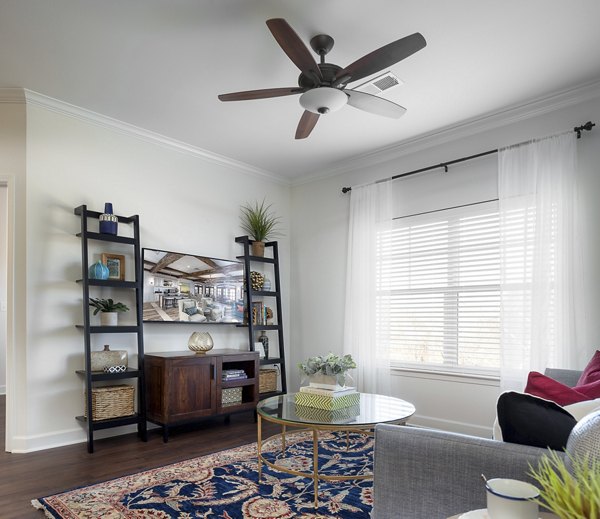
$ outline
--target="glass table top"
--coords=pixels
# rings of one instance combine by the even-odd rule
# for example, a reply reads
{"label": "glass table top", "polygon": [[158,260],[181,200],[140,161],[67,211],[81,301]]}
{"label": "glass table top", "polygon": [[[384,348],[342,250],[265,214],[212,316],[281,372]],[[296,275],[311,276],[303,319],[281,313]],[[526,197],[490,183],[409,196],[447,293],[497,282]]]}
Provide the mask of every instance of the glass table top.
{"label": "glass table top", "polygon": [[392,422],[399,422],[407,419],[415,413],[415,407],[410,403],[397,398],[374,394],[360,393],[360,404],[331,411],[295,404],[295,393],[266,398],[257,404],[257,412],[267,420],[291,423],[317,425],[346,425],[358,427],[362,426],[366,427],[373,426],[378,423]]}

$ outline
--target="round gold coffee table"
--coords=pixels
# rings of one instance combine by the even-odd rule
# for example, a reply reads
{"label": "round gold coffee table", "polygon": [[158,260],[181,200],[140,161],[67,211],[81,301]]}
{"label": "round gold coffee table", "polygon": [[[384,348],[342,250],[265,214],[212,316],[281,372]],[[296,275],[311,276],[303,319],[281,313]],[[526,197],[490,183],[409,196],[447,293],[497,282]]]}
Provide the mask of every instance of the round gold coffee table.
{"label": "round gold coffee table", "polygon": [[[319,431],[371,434],[377,423],[389,423],[403,425],[415,412],[415,407],[410,403],[397,398],[374,394],[361,393],[359,405],[332,411],[327,411],[305,406],[300,406],[295,403],[295,394],[289,394],[267,398],[257,404],[258,422],[258,481],[262,476],[262,464],[286,473],[312,479],[314,483],[314,506],[318,508],[318,481],[338,481],[354,479],[372,479],[372,473],[362,473],[355,475],[329,475],[319,474],[318,459]],[[262,455],[263,443],[276,438],[280,438],[284,455],[286,448],[286,432],[288,427],[299,428],[312,432],[313,446],[313,455],[312,472],[303,472],[276,465]],[[282,425],[281,432],[263,440],[262,435],[262,419]]]}

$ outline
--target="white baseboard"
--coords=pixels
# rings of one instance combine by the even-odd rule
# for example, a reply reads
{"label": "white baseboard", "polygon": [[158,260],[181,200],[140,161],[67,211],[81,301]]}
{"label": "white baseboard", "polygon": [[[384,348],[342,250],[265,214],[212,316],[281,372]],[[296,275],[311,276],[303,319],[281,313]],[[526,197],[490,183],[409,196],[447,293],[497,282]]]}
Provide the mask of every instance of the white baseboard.
{"label": "white baseboard", "polygon": [[6,385],[0,385],[0,395],[6,395]]}
{"label": "white baseboard", "polygon": [[[81,443],[87,442],[86,430],[82,427],[78,427],[72,429],[30,436],[13,437],[11,453],[29,453],[54,448]],[[119,427],[98,431],[94,433],[94,439],[97,440],[110,437],[136,433],[138,428],[134,425]],[[148,430],[158,427],[152,424],[148,424]]]}

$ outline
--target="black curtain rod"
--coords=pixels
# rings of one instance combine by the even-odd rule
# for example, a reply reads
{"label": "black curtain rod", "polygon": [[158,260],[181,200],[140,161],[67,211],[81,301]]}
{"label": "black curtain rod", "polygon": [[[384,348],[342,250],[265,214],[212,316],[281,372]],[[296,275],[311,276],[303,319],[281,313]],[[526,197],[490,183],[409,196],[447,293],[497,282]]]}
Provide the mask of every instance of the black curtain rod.
{"label": "black curtain rod", "polygon": [[[442,168],[448,173],[448,166],[458,163],[493,154],[498,152],[498,149],[492,150],[442,163],[400,174],[395,175],[390,178],[393,180],[436,169]],[[589,121],[581,126],[573,127],[573,131],[577,133],[577,139],[581,138],[582,131],[591,131],[596,124]],[[350,187],[343,187],[341,190],[344,194],[349,192],[353,189]],[[374,182],[382,182],[383,180]]]}

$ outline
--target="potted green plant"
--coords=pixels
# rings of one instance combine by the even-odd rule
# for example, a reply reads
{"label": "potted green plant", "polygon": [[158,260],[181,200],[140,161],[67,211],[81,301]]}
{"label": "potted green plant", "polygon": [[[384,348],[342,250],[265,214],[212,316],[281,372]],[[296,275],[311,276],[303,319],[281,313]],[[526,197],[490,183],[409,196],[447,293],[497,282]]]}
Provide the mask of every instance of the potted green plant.
{"label": "potted green plant", "polygon": [[280,223],[280,218],[272,213],[271,209],[271,205],[265,205],[265,199],[260,204],[257,200],[254,204],[248,204],[241,207],[241,228],[254,240],[252,244],[252,255],[262,257],[264,254],[265,241],[272,239],[280,234],[278,230]]}
{"label": "potted green plant", "polygon": [[580,458],[564,459],[558,456],[555,451],[549,450],[548,454],[542,458],[537,468],[530,471],[532,477],[538,482],[540,489],[539,504],[545,506],[561,519],[586,519],[600,517],[600,462],[596,459]]}
{"label": "potted green plant", "polygon": [[336,389],[347,384],[348,370],[356,368],[356,364],[349,353],[340,357],[330,352],[328,355],[311,357],[304,362],[298,365],[301,373],[308,376],[311,386],[320,387],[327,389]]}
{"label": "potted green plant", "polygon": [[90,298],[89,305],[95,309],[92,315],[96,315],[101,311],[101,326],[113,326],[117,325],[118,317],[118,313],[129,311],[129,308],[124,303],[116,302],[112,299]]}

